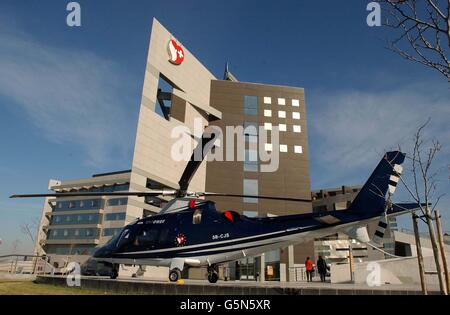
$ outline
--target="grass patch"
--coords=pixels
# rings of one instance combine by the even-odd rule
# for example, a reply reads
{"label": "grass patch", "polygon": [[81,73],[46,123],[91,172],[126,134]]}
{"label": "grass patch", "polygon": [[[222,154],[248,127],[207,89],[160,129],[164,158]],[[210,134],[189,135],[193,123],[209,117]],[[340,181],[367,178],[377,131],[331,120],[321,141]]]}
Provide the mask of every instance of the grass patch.
{"label": "grass patch", "polygon": [[37,284],[30,280],[25,281],[0,280],[0,295],[104,295],[108,293],[97,290],[90,290],[79,288],[74,288],[44,284]]}

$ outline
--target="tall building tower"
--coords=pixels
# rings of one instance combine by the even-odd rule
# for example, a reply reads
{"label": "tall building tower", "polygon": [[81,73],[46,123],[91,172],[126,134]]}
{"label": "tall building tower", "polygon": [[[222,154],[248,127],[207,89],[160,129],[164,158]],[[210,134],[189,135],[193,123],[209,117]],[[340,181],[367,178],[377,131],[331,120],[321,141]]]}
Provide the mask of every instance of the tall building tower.
{"label": "tall building tower", "polygon": [[[310,199],[311,195],[308,151],[308,136],[304,90],[300,88],[238,82],[233,75],[232,79],[221,81],[215,80],[211,81],[211,106],[222,112],[222,119],[210,124],[221,128],[223,133],[228,126],[241,126],[245,128],[245,161],[208,161],[206,175],[206,191],[224,192],[233,194],[256,195]],[[220,197],[215,197],[216,207],[221,210],[234,210],[250,217],[261,216],[276,216],[312,212],[312,203],[250,199],[252,198],[233,199]],[[289,268],[293,268],[295,264],[302,264],[308,255],[313,256],[313,243],[296,247],[294,251],[284,250],[277,253],[268,253],[263,261],[254,262],[251,258],[250,262],[241,262],[246,267],[236,267],[247,271],[247,275],[241,274],[237,276],[246,279],[253,277],[248,273],[264,275],[268,278],[279,278],[289,274]],[[279,166],[272,172],[263,172],[263,163],[259,155],[260,150],[271,151],[279,150]],[[274,127],[279,127],[279,144],[272,143],[271,137]],[[261,142],[262,131],[267,133],[267,141]],[[225,136],[223,146],[227,147],[231,139]],[[239,149],[234,138],[234,153]],[[227,66],[225,78],[230,78]]]}

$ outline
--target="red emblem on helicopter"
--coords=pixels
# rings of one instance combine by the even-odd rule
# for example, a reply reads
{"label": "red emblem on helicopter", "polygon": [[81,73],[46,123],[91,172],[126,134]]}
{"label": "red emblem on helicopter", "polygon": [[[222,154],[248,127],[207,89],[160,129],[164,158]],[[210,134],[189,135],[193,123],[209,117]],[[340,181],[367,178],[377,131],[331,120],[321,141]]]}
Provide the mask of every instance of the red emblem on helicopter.
{"label": "red emblem on helicopter", "polygon": [[181,233],[176,237],[175,242],[176,246],[181,247],[185,246],[186,242],[186,236],[184,234]]}

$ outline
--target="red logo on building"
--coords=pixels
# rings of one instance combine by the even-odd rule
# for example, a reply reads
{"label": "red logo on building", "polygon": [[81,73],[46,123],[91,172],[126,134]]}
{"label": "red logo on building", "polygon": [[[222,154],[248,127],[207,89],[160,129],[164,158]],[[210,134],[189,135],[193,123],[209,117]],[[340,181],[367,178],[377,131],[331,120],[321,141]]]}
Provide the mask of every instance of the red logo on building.
{"label": "red logo on building", "polygon": [[169,50],[170,58],[169,60],[172,64],[176,65],[180,65],[184,60],[184,51],[182,47],[173,39],[172,38],[169,42]]}

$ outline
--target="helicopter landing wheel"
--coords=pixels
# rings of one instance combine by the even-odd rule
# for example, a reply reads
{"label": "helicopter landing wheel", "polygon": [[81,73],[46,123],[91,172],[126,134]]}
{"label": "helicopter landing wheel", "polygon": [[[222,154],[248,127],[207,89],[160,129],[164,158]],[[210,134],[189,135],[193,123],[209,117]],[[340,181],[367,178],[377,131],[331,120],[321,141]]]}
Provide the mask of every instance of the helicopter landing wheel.
{"label": "helicopter landing wheel", "polygon": [[216,283],[217,283],[218,279],[219,279],[217,266],[213,265],[209,267],[208,268],[208,281],[213,284]]}
{"label": "helicopter landing wheel", "polygon": [[178,268],[174,268],[176,269],[171,270],[169,274],[169,280],[172,282],[176,282],[181,279],[181,272]]}
{"label": "helicopter landing wheel", "polygon": [[217,283],[218,279],[218,274],[214,272],[212,274],[211,272],[208,276],[208,281],[212,284],[213,284]]}
{"label": "helicopter landing wheel", "polygon": [[113,280],[118,278],[119,274],[119,268],[118,266],[114,266],[112,269],[110,276],[111,280],[112,278]]}

